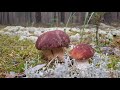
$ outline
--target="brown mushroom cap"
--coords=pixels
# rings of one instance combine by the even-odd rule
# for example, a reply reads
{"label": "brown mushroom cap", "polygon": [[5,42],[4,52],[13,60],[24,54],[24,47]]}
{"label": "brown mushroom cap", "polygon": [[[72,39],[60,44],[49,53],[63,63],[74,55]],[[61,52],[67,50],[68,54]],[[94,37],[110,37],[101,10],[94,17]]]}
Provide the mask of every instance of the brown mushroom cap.
{"label": "brown mushroom cap", "polygon": [[69,36],[64,32],[60,30],[53,30],[55,31],[50,31],[45,33],[38,37],[38,38],[36,42],[36,48],[39,50],[51,49],[56,48],[63,47],[67,47],[69,45],[70,41]]}
{"label": "brown mushroom cap", "polygon": [[92,57],[93,57],[94,53],[94,50],[90,45],[86,44],[80,44],[78,45],[74,48],[71,50],[70,55],[71,57],[77,60],[86,60]]}

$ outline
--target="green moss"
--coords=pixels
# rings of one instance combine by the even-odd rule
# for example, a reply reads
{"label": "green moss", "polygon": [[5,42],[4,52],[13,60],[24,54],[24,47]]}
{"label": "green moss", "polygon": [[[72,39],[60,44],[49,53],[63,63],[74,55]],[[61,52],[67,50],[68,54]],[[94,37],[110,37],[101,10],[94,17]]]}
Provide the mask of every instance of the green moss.
{"label": "green moss", "polygon": [[[23,72],[24,65],[27,60],[30,64],[30,65],[34,66],[43,62],[42,59],[42,54],[35,48],[35,44],[30,40],[19,40],[19,37],[17,36],[11,36],[11,37],[7,35],[1,35],[0,33],[0,69],[1,73],[4,72],[2,73],[13,71],[17,73],[19,73]],[[0,77],[2,77],[1,75]]]}
{"label": "green moss", "polygon": [[117,65],[119,61],[120,63],[120,61],[119,57],[115,56],[116,55],[112,55],[108,57],[110,57],[110,58],[108,66],[109,69],[113,69],[114,70],[118,69],[118,65]]}

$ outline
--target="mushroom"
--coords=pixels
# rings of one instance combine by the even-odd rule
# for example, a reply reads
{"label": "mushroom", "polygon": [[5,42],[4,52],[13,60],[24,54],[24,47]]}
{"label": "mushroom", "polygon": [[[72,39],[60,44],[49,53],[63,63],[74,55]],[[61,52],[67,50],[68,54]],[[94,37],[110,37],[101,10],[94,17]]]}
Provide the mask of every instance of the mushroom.
{"label": "mushroom", "polygon": [[71,57],[78,61],[82,61],[87,60],[92,57],[93,57],[94,53],[94,49],[88,44],[80,43],[82,44],[80,44],[76,46],[71,50],[70,55]]}
{"label": "mushroom", "polygon": [[35,45],[37,49],[42,51],[44,56],[49,60],[50,60],[56,57],[57,55],[59,59],[63,60],[64,53],[65,51],[65,47],[68,47],[70,42],[69,36],[64,32],[60,30],[55,30],[53,31],[45,32],[45,33],[39,36],[36,42],[36,45]]}

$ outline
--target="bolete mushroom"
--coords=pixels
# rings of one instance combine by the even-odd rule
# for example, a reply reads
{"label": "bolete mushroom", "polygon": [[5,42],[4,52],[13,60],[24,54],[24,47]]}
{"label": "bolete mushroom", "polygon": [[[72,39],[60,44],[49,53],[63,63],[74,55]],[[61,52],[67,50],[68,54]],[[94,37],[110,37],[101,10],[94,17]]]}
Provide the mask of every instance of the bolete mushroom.
{"label": "bolete mushroom", "polygon": [[93,57],[94,53],[94,49],[88,44],[80,43],[82,44],[80,44],[76,46],[71,50],[70,55],[71,57],[78,61],[88,60],[89,58]]}
{"label": "bolete mushroom", "polygon": [[53,59],[54,57],[58,56],[59,59],[63,60],[64,53],[65,51],[65,47],[68,47],[70,42],[69,36],[64,32],[60,30],[53,30],[55,31],[50,31],[43,34],[39,36],[36,42],[36,47],[37,49],[42,51],[44,56],[49,60]]}

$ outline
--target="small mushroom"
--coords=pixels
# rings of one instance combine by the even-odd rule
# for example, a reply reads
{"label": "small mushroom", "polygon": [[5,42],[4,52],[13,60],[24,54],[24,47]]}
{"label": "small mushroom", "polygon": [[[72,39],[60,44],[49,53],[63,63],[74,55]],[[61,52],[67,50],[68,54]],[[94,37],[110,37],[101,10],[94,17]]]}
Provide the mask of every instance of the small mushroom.
{"label": "small mushroom", "polygon": [[76,47],[71,50],[70,55],[70,56],[78,61],[87,60],[92,57],[93,57],[94,53],[94,49],[88,44],[84,44],[82,43],[76,46]]}
{"label": "small mushroom", "polygon": [[59,58],[63,60],[64,53],[65,51],[65,47],[68,47],[70,42],[69,36],[64,32],[60,30],[53,30],[55,31],[50,31],[43,34],[39,36],[36,42],[36,45],[35,45],[37,49],[42,51],[44,56],[49,60],[50,60],[56,57],[57,55],[58,57]]}

